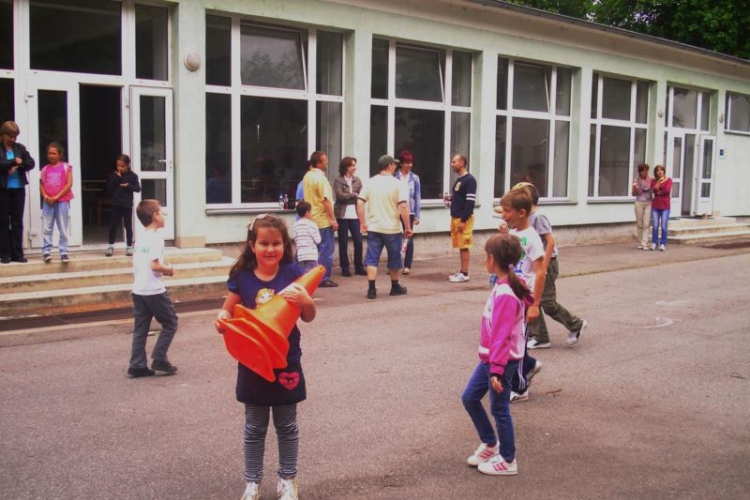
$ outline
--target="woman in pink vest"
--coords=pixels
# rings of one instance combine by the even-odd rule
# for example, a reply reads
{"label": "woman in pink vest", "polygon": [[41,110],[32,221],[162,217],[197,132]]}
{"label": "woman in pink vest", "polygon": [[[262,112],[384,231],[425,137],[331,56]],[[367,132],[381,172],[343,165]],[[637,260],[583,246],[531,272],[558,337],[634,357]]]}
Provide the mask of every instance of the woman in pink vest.
{"label": "woman in pink vest", "polygon": [[40,192],[43,200],[42,210],[43,226],[43,245],[42,252],[44,262],[48,264],[51,260],[51,253],[53,241],[53,225],[57,225],[59,233],[59,249],[62,262],[66,264],[69,260],[68,251],[69,219],[70,200],[74,197],[71,189],[73,181],[72,167],[61,160],[64,155],[64,150],[59,143],[53,142],[47,146],[47,155],[49,163],[42,169],[41,174]]}
{"label": "woman in pink vest", "polygon": [[654,175],[655,179],[652,180],[653,200],[651,205],[652,209],[652,241],[651,250],[656,250],[665,251],[667,242],[668,222],[670,211],[670,207],[672,182],[671,178],[666,177],[664,166],[658,165],[654,167]]}

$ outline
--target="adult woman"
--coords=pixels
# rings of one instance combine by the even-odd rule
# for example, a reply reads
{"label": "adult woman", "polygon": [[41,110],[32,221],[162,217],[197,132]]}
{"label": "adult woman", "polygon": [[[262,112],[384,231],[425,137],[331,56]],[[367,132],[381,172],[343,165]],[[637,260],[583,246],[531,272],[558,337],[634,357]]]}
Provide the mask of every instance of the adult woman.
{"label": "adult woman", "polygon": [[649,236],[649,227],[651,216],[651,201],[653,196],[652,185],[652,180],[649,175],[650,166],[644,163],[638,166],[638,177],[634,178],[632,189],[632,195],[636,197],[635,206],[635,212],[637,228],[637,237],[640,241],[639,250],[649,250],[648,242]]}
{"label": "adult woman", "polygon": [[[652,180],[653,198],[652,205],[652,223],[653,227],[652,232],[652,241],[651,250],[655,250],[666,251],[668,221],[670,212],[670,205],[672,182],[671,178],[666,177],[664,166],[658,165],[654,167],[654,175],[655,179]],[[659,229],[661,229],[661,235],[659,238]]]}
{"label": "adult woman", "polygon": [[359,194],[362,188],[362,181],[354,175],[357,165],[357,159],[352,157],[344,157],[341,161],[339,168],[340,176],[334,180],[333,188],[336,200],[334,206],[334,213],[338,223],[339,261],[343,277],[350,277],[351,273],[348,252],[348,234],[351,233],[354,249],[354,262],[355,274],[367,276],[363,263],[363,240],[356,211],[356,205]]}
{"label": "adult woman", "polygon": [[[419,176],[412,172],[414,158],[411,152],[406,150],[400,153],[401,169],[394,175],[398,178],[403,180],[408,184],[409,190],[409,202],[410,224],[413,230],[419,223],[420,215],[421,193],[421,188]],[[409,275],[413,260],[414,248],[413,238],[409,238],[405,255],[403,273],[405,275]]]}
{"label": "adult woman", "polygon": [[26,187],[28,181],[25,173],[35,167],[35,162],[24,145],[17,143],[16,139],[20,132],[19,126],[14,121],[7,121],[0,125],[0,262],[6,264],[12,261],[23,263],[27,261],[23,253],[23,218],[26,194]]}

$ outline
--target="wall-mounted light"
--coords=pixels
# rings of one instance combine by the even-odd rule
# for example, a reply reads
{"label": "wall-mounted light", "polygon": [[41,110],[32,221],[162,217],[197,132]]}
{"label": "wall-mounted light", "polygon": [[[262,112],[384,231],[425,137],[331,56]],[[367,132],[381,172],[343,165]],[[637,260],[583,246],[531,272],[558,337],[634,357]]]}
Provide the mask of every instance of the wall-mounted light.
{"label": "wall-mounted light", "polygon": [[659,118],[663,118],[664,116],[664,112],[663,108],[659,107],[657,110],[657,114]]}
{"label": "wall-mounted light", "polygon": [[184,61],[184,65],[189,71],[194,72],[200,69],[201,63],[201,59],[198,53],[194,52],[190,52],[185,56]]}
{"label": "wall-mounted light", "polygon": [[725,116],[723,112],[721,113],[720,114],[718,119],[719,121],[719,123],[723,123],[724,121]]}

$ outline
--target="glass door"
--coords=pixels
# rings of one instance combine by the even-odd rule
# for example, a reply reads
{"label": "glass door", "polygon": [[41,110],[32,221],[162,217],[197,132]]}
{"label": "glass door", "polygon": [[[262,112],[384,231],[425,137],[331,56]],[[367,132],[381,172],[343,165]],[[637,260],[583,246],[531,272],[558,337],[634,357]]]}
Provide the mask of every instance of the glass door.
{"label": "glass door", "polygon": [[715,157],[715,144],[716,138],[712,136],[701,136],[700,141],[699,160],[696,183],[697,187],[695,199],[694,212],[695,215],[710,216],[713,212],[713,181]]}
{"label": "glass door", "polygon": [[[29,186],[25,224],[28,229],[28,237],[31,248],[41,248],[43,235],[41,215],[42,202],[39,190],[40,176],[41,169],[47,164],[46,147],[53,142],[59,143],[65,151],[64,161],[73,166],[73,183],[72,190],[75,196],[70,202],[70,223],[69,246],[78,246],[82,244],[80,158],[79,109],[79,89],[76,83],[41,81],[30,81],[25,96],[27,107],[28,130],[23,130],[25,138],[22,142],[26,144],[32,157],[36,160],[37,167],[29,172]],[[58,234],[56,228],[54,232],[56,247]]]}
{"label": "glass door", "polygon": [[[163,208],[162,212],[165,217],[165,226],[162,232],[165,239],[174,239],[173,150],[173,112],[172,91],[167,89],[131,87],[131,101],[132,154],[133,170],[139,175],[142,188],[140,195],[136,194],[136,203],[142,199],[157,199]],[[138,229],[141,224],[135,224]]]}
{"label": "glass door", "polygon": [[668,136],[666,154],[666,175],[672,178],[673,183],[672,186],[671,199],[672,213],[674,214],[681,205],[682,183],[683,170],[685,158],[685,138],[684,134],[669,131]]}

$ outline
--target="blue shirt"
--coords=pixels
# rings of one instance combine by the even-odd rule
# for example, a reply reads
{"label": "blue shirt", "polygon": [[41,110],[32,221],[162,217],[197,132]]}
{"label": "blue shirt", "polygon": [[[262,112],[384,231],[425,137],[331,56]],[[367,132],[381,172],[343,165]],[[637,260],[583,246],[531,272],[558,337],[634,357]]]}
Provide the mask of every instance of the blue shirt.
{"label": "blue shirt", "polygon": [[[14,189],[23,188],[24,186],[19,175],[17,171],[15,171],[11,174],[9,174],[7,181],[7,189]],[[15,160],[15,155],[12,149],[8,149],[6,152],[6,160]]]}

